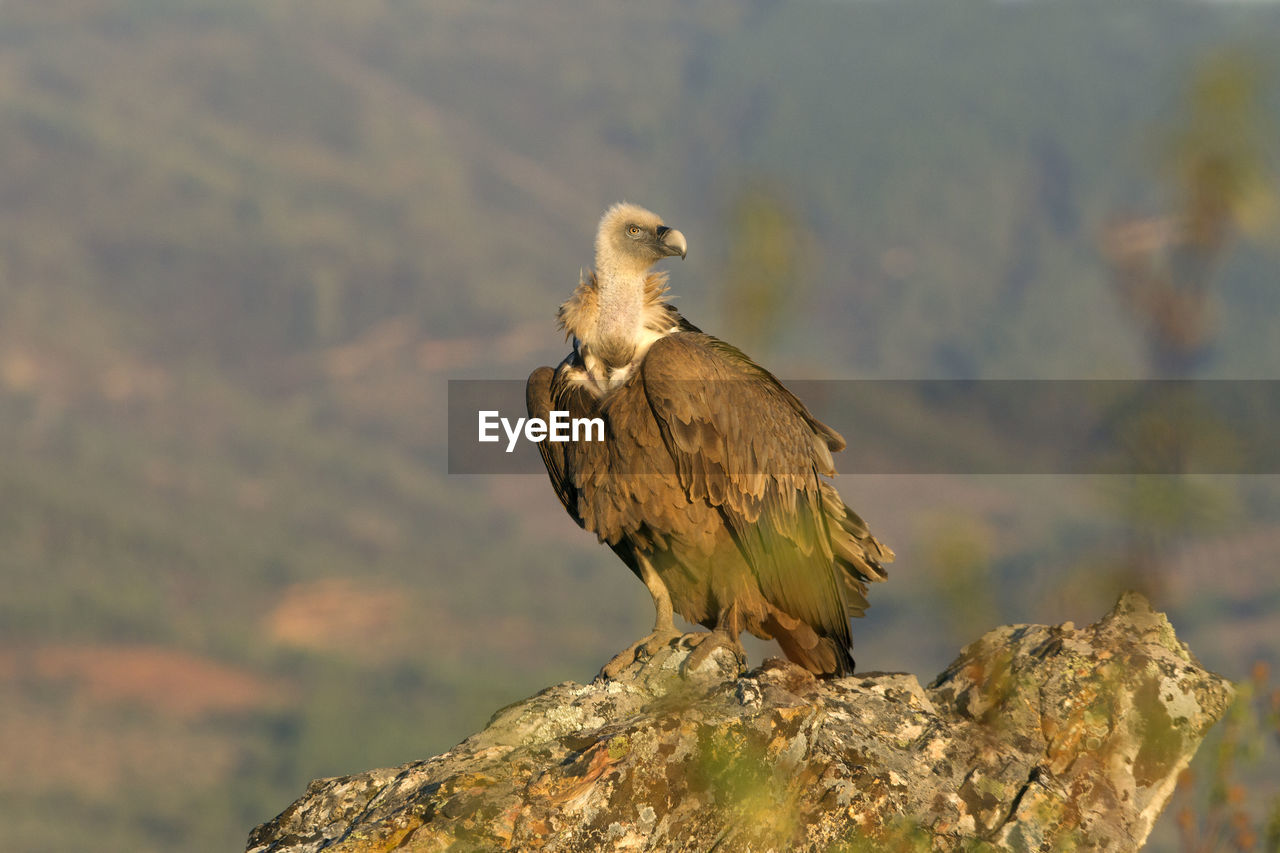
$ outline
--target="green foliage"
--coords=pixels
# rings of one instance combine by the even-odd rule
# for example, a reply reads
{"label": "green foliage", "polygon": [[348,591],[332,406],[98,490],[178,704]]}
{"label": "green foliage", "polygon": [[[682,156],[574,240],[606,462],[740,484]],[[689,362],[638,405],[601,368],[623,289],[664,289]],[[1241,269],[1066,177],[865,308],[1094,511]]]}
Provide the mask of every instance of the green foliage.
{"label": "green foliage", "polygon": [[781,765],[774,751],[778,745],[759,741],[749,729],[700,733],[697,759],[693,766],[695,775],[690,781],[690,790],[708,792],[727,829],[727,839],[736,845],[790,846],[798,842],[802,828],[796,795],[798,780]]}
{"label": "green foliage", "polygon": [[777,190],[761,185],[745,187],[731,202],[728,214],[729,255],[723,277],[726,285],[724,309],[729,332],[727,337],[746,352],[757,352],[773,342],[784,320],[787,307],[796,303],[803,295],[796,292],[803,283],[802,261],[807,254],[802,227]]}
{"label": "green foliage", "polygon": [[1219,50],[1201,59],[1188,87],[1183,125],[1169,132],[1168,176],[1181,197],[1179,202],[1189,221],[1189,228],[1200,240],[1213,242],[1224,228],[1235,227],[1258,236],[1275,236],[1276,212],[1276,175],[1271,172],[1275,155],[1272,146],[1278,130],[1264,100],[1268,83],[1262,60],[1239,48]]}
{"label": "green foliage", "polygon": [[1253,773],[1259,766],[1274,770],[1280,748],[1280,687],[1271,686],[1270,666],[1258,661],[1250,679],[1236,685],[1237,694],[1225,720],[1213,731],[1201,752],[1206,755],[1197,772],[1185,771],[1170,809],[1175,809],[1181,848],[1184,853],[1228,849],[1245,853],[1270,853],[1280,848],[1280,798],[1271,790],[1267,800],[1249,796]]}
{"label": "green foliage", "polygon": [[921,543],[921,566],[931,571],[937,589],[944,604],[944,617],[954,642],[965,643],[995,625],[997,609],[992,587],[991,568],[991,530],[979,519],[964,517],[958,514],[929,519],[916,536]]}
{"label": "green foliage", "polygon": [[[856,838],[830,848],[829,853],[878,853],[882,851],[889,853],[926,853],[932,849],[932,834],[925,828],[905,820],[875,835]],[[982,842],[976,842],[965,848],[965,853],[984,853],[993,847]]]}

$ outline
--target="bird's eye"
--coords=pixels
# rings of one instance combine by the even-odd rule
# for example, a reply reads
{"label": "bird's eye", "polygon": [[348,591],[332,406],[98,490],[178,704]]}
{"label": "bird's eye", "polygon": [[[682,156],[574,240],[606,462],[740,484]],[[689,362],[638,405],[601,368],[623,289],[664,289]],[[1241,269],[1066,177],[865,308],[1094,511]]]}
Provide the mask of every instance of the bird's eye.
{"label": "bird's eye", "polygon": [[628,229],[629,234],[633,236],[639,236],[641,233],[641,228],[637,225],[631,225]]}

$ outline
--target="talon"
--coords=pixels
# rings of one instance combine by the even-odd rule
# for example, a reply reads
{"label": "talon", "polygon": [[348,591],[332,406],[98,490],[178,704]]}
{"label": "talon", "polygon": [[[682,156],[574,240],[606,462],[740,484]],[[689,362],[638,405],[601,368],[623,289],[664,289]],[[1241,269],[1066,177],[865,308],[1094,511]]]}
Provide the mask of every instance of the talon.
{"label": "talon", "polygon": [[723,631],[718,630],[707,633],[686,635],[688,646],[692,651],[680,669],[685,673],[697,671],[711,656],[714,651],[721,648],[729,650],[735,658],[739,673],[746,668],[746,657],[745,650],[737,640]]}
{"label": "talon", "polygon": [[601,668],[596,679],[614,679],[626,669],[638,661],[650,659],[659,651],[682,637],[682,633],[674,629],[668,630],[655,630],[615,656]]}

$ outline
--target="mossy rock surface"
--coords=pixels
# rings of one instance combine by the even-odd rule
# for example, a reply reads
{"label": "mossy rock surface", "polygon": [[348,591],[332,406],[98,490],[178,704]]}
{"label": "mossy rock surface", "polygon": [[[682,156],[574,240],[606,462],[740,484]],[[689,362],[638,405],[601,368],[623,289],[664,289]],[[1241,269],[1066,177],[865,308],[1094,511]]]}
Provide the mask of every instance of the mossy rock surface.
{"label": "mossy rock surface", "polygon": [[394,768],[314,782],[302,798],[251,835],[249,853],[310,853],[314,851],[609,850],[664,851],[746,850],[1129,851],[1140,847],[1207,729],[1223,714],[1233,695],[1229,682],[1203,669],[1176,637],[1167,620],[1138,595],[1125,595],[1108,615],[1089,627],[1025,625],[999,627],[968,646],[926,690],[909,674],[871,673],[824,682],[781,660],[744,673],[728,655],[690,675],[680,668],[690,651],[680,641],[610,681],[560,684],[497,712],[486,728],[443,755]]}

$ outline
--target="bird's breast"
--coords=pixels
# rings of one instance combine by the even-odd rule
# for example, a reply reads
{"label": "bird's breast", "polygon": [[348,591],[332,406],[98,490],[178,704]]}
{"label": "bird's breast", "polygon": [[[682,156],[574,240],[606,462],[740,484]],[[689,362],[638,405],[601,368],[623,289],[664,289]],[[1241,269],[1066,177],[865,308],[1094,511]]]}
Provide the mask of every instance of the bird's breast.
{"label": "bird's breast", "polygon": [[628,357],[620,358],[611,350],[600,351],[599,346],[580,345],[580,366],[573,369],[568,378],[585,388],[598,400],[630,381],[638,373],[649,348],[660,339],[679,330],[674,326],[669,329],[661,331],[643,328],[630,343]]}

